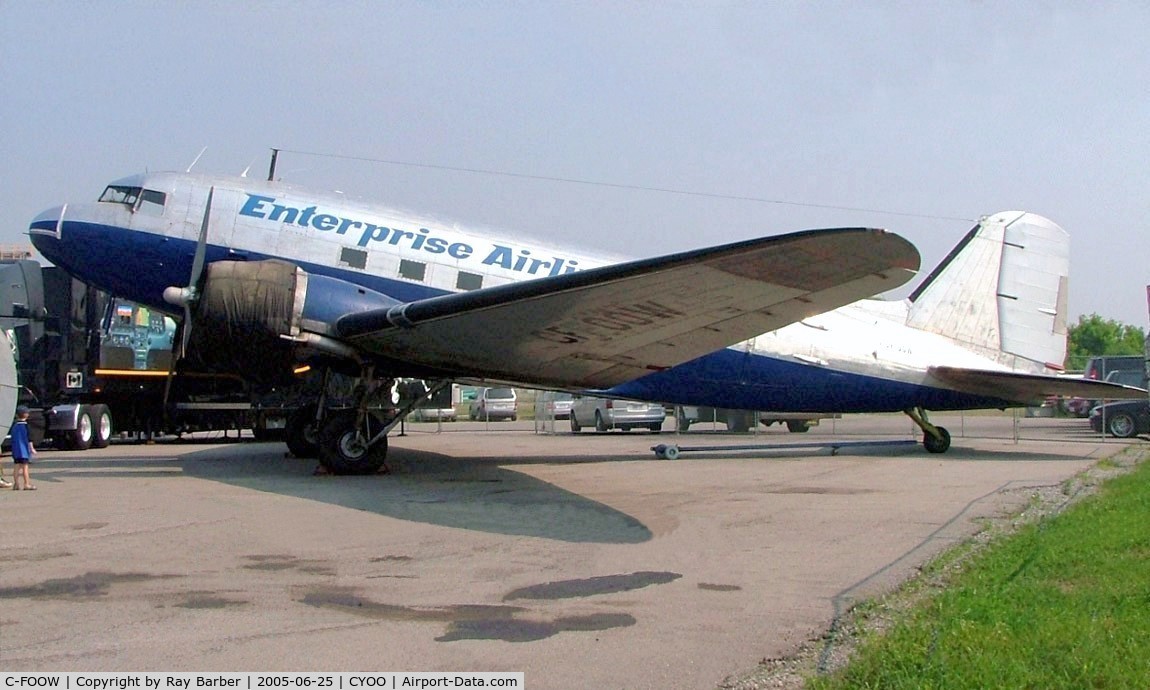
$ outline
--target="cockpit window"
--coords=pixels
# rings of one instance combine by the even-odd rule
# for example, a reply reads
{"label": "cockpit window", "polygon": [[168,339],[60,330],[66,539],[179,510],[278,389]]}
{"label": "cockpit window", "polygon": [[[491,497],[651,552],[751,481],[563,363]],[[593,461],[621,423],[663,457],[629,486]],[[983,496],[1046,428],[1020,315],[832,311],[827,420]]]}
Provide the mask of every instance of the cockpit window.
{"label": "cockpit window", "polygon": [[128,206],[134,210],[139,210],[152,215],[161,215],[166,201],[166,196],[164,192],[136,187],[117,185],[109,185],[100,197],[99,202],[121,203]]}
{"label": "cockpit window", "polygon": [[134,207],[143,189],[139,187],[133,187],[113,185],[108,185],[98,201],[103,202],[120,203]]}
{"label": "cockpit window", "polygon": [[148,189],[143,189],[140,198],[138,210],[149,215],[162,215],[166,197],[166,193]]}

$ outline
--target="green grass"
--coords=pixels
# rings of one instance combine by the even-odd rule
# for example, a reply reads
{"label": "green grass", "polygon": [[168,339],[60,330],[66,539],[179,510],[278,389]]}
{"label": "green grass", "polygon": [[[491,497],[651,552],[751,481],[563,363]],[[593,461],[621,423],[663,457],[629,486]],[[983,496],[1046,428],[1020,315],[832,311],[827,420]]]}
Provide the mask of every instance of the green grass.
{"label": "green grass", "polygon": [[863,641],[852,661],[838,673],[808,680],[808,687],[824,690],[844,688],[1074,688],[1150,688],[1150,463],[1144,462],[1132,473],[1109,480],[1099,490],[1056,517],[1022,528],[1019,532],[990,545],[963,563],[947,588],[907,612],[883,632]]}

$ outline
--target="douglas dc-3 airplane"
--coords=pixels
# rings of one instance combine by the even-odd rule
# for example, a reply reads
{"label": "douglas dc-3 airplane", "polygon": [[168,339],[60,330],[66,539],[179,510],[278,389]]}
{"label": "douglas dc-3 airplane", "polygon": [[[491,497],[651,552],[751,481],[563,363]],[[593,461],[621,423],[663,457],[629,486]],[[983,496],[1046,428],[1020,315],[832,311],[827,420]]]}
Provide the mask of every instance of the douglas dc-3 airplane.
{"label": "douglas dc-3 airplane", "polygon": [[303,364],[358,376],[355,399],[339,408],[323,395],[287,432],[314,443],[321,463],[335,473],[372,473],[384,466],[388,433],[417,401],[400,404],[393,392],[396,379],[496,381],[548,389],[593,390],[612,397],[735,409],[827,413],[905,411],[923,430],[926,450],[941,454],[951,445],[948,431],[929,422],[925,411],[1017,407],[1057,393],[1098,399],[1142,396],[1146,392],[1102,382],[1057,378],[1065,354],[1068,240],[1064,230],[1045,218],[1025,212],[998,213],[979,222],[906,301],[865,299],[907,283],[920,267],[919,253],[906,239],[881,229],[847,228],[795,232],[648,259],[620,262],[456,226],[279,182],[185,173],[147,173],[112,182],[95,203],[65,205],[40,213],[29,226],[32,242],[46,258],[85,282],[116,295],[184,317],[177,354],[209,370],[240,374],[257,385],[280,382]]}

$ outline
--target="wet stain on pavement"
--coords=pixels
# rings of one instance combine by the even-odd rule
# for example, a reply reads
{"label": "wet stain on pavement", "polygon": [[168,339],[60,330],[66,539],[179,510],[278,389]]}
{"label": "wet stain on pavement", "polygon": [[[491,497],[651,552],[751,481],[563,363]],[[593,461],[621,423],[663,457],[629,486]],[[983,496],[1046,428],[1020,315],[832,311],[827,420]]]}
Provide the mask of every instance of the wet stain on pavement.
{"label": "wet stain on pavement", "polygon": [[831,495],[854,495],[876,493],[871,489],[840,488],[832,487],[813,487],[795,486],[763,491],[770,494]]}
{"label": "wet stain on pavement", "polygon": [[549,621],[515,617],[529,611],[522,607],[498,605],[455,605],[435,607],[413,607],[375,602],[358,595],[353,588],[336,587],[327,589],[310,589],[298,601],[315,607],[346,612],[358,616],[380,620],[443,623],[448,625],[447,631],[435,641],[447,642],[471,639],[498,640],[510,642],[525,642],[541,640],[566,631],[595,631],[634,625],[636,620],[628,614],[599,614],[584,616],[568,616]]}
{"label": "wet stain on pavement", "polygon": [[187,598],[183,601],[175,604],[176,607],[192,609],[222,609],[231,606],[241,606],[250,602],[243,600],[237,600],[221,597],[212,592],[192,592],[187,594]]}
{"label": "wet stain on pavement", "polygon": [[504,596],[504,601],[520,599],[551,600],[583,597],[629,591],[659,584],[666,584],[682,577],[681,574],[671,572],[642,571],[629,574],[611,575],[588,578],[550,582],[516,589]]}
{"label": "wet stain on pavement", "polygon": [[628,614],[607,613],[582,616],[562,617],[550,622],[544,621],[509,619],[472,620],[454,622],[447,632],[435,640],[446,642],[462,640],[500,640],[510,642],[526,642],[544,639],[563,632],[578,631],[598,631],[635,625],[636,621],[634,617]]}
{"label": "wet stain on pavement", "polygon": [[35,585],[0,588],[0,599],[37,598],[70,599],[105,596],[113,585],[180,577],[176,575],[156,575],[140,573],[89,572],[82,575],[70,578],[51,579]]}
{"label": "wet stain on pavement", "polygon": [[53,551],[51,552],[30,553],[22,554],[8,554],[0,556],[0,562],[34,562],[45,561],[58,558],[66,558],[75,555],[71,552],[67,551]]}
{"label": "wet stain on pavement", "polygon": [[107,526],[108,522],[91,522],[87,523],[84,523],[71,526],[71,529],[79,531],[80,530],[93,530],[100,529]]}
{"label": "wet stain on pavement", "polygon": [[294,556],[281,554],[273,554],[269,555],[250,555],[243,557],[249,562],[241,567],[249,570],[272,571],[295,570],[309,574],[328,575],[334,575],[336,571],[323,561],[300,559]]}
{"label": "wet stain on pavement", "polygon": [[706,583],[700,582],[697,586],[700,590],[725,592],[736,591],[742,591],[741,587],[736,585],[718,584]]}

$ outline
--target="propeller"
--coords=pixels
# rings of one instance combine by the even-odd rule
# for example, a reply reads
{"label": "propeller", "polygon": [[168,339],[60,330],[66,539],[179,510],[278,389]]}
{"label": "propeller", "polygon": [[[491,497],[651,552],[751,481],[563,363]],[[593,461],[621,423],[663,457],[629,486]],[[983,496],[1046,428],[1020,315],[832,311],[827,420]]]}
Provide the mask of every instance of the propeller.
{"label": "propeller", "polygon": [[190,336],[193,305],[198,298],[199,285],[201,281],[205,260],[207,237],[210,221],[210,216],[214,191],[214,185],[209,190],[192,266],[189,282],[186,287],[171,286],[166,288],[163,293],[163,299],[170,304],[184,307],[184,319],[181,330],[182,334],[179,351],[175,359],[181,359],[185,356]]}

